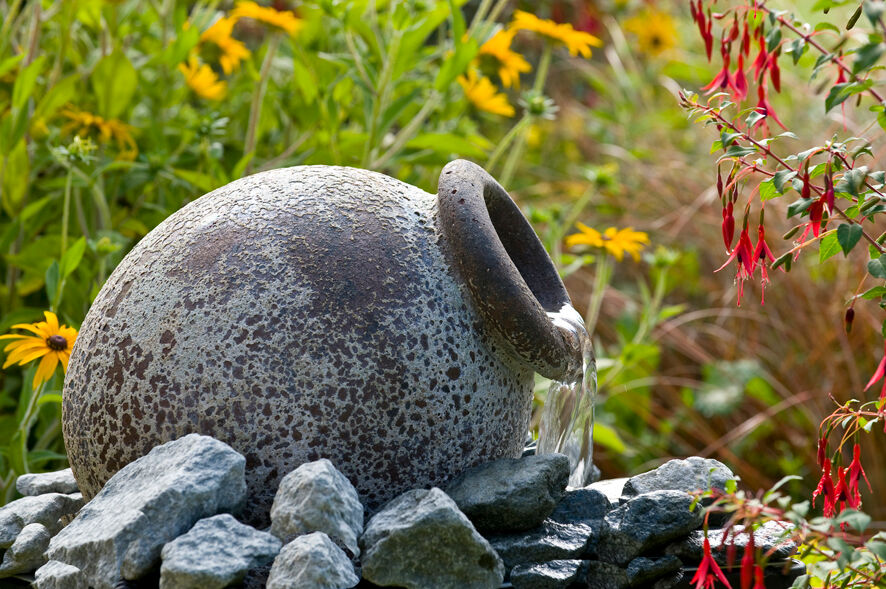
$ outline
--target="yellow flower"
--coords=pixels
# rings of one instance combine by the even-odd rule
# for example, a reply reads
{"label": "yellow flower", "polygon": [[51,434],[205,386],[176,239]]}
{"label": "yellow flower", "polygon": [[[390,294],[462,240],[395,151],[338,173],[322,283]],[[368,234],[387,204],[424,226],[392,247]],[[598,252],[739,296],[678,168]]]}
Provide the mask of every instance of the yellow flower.
{"label": "yellow flower", "polygon": [[677,42],[677,34],[675,26],[670,15],[652,8],[647,8],[625,21],[624,29],[633,34],[637,37],[639,51],[650,55],[658,55],[676,46]]}
{"label": "yellow flower", "polygon": [[618,261],[622,260],[625,252],[629,253],[635,260],[639,261],[639,254],[649,241],[648,235],[644,232],[638,232],[629,227],[619,230],[614,227],[610,227],[602,234],[598,231],[580,222],[575,223],[581,232],[567,236],[566,241],[567,246],[572,247],[583,245],[605,250],[613,255]]}
{"label": "yellow flower", "polygon": [[564,43],[572,55],[580,54],[588,59],[591,55],[591,46],[599,47],[603,44],[601,40],[591,34],[581,31],[576,31],[571,24],[558,24],[550,20],[545,20],[525,11],[517,10],[509,28],[516,30],[529,30],[540,34],[553,40]]}
{"label": "yellow flower", "polygon": [[486,77],[482,77],[478,78],[476,72],[472,70],[468,72],[468,76],[459,76],[458,81],[463,88],[467,97],[478,109],[497,114],[509,117],[513,116],[515,113],[513,106],[508,103],[507,95],[501,93],[497,93],[496,88]]}
{"label": "yellow flower", "polygon": [[211,69],[209,65],[199,63],[196,57],[191,56],[187,64],[183,63],[179,63],[179,69],[185,77],[187,85],[198,95],[203,98],[210,100],[219,100],[224,97],[227,87],[227,82],[219,80],[215,72]]}
{"label": "yellow flower", "polygon": [[481,59],[485,56],[493,59],[496,63],[499,78],[505,87],[519,87],[520,80],[519,75],[531,71],[531,66],[522,55],[510,49],[511,42],[516,34],[517,30],[501,30],[482,45],[479,50],[477,60]]}
{"label": "yellow flower", "polygon": [[34,389],[51,378],[60,361],[65,372],[66,372],[71,352],[78,333],[76,329],[63,325],[59,325],[57,316],[53,312],[45,311],[45,321],[29,324],[17,324],[12,326],[13,329],[21,329],[29,331],[36,335],[10,334],[0,336],[0,340],[5,339],[15,340],[3,349],[8,354],[3,369],[17,363],[22,366],[42,357],[35,374],[32,385]]}
{"label": "yellow flower", "polygon": [[273,8],[261,6],[250,0],[238,2],[231,14],[232,19],[251,18],[276,27],[291,35],[297,33],[303,25],[302,20],[295,16],[294,12],[288,11],[279,11]]}
{"label": "yellow flower", "polygon": [[62,127],[63,132],[73,132],[82,137],[87,137],[92,131],[96,132],[99,142],[104,143],[114,141],[119,151],[120,159],[130,160],[134,159],[138,152],[137,145],[131,133],[131,126],[117,119],[106,119],[100,116],[69,106],[62,110],[61,114],[71,121]]}
{"label": "yellow flower", "polygon": [[243,43],[232,37],[233,26],[238,22],[236,18],[221,17],[212,26],[201,34],[200,43],[212,43],[220,50],[219,62],[225,74],[230,74],[239,67],[240,62],[249,56],[250,52]]}

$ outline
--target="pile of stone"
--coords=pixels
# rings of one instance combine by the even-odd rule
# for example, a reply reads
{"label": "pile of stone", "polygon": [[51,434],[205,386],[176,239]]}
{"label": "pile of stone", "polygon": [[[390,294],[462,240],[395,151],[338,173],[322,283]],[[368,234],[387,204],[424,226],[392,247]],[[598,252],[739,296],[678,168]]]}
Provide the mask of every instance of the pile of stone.
{"label": "pile of stone", "polygon": [[[733,474],[719,462],[697,458],[671,461],[654,471],[625,480],[599,482],[582,489],[567,489],[569,461],[559,454],[498,460],[466,471],[445,489],[414,489],[392,500],[364,524],[364,509],[352,484],[326,459],[304,464],[283,478],[273,503],[270,529],[258,530],[234,518],[246,498],[245,457],[213,438],[192,434],[158,447],[119,471],[91,501],[84,505],[70,471],[20,477],[16,486],[25,497],[0,508],[0,548],[4,548],[0,576],[32,579],[36,589],[108,589],[154,587],[165,589],[244,587],[339,589],[365,587],[531,589],[579,587],[625,589],[637,587],[669,588],[686,582],[687,569],[701,561],[703,507],[690,510],[691,490],[723,487]],[[795,547],[783,542],[783,530],[777,526],[756,531],[755,544],[765,549],[780,546],[776,558],[787,562]],[[711,533],[715,556],[725,564],[725,552],[717,541],[723,534]]]}

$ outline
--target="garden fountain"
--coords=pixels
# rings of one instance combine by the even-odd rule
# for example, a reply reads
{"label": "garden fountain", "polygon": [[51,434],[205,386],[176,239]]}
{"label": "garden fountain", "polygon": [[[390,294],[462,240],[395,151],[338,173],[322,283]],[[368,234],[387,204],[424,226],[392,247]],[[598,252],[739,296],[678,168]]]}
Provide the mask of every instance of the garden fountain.
{"label": "garden fountain", "polygon": [[584,482],[590,470],[593,366],[587,334],[550,259],[527,221],[502,187],[479,166],[459,159],[444,167],[436,196],[378,173],[342,167],[308,166],[268,171],[233,182],[187,205],[148,234],[117,267],[95,300],[83,324],[68,368],[63,401],[63,431],[74,475],[87,500],[117,471],[158,445],[194,432],[214,436],[245,455],[249,497],[243,519],[264,525],[279,479],[302,463],[328,457],[353,482],[370,512],[409,488],[440,486],[472,465],[521,454],[530,417],[534,373],[572,385],[552,386],[540,449],[572,454],[574,482]]}

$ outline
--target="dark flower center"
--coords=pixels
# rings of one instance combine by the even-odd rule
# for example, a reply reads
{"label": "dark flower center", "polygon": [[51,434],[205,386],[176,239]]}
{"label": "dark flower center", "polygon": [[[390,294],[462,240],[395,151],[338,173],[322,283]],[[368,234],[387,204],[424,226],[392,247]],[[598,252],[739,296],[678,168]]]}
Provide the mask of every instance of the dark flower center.
{"label": "dark flower center", "polygon": [[57,335],[53,335],[48,337],[46,341],[47,346],[52,350],[57,351],[61,351],[67,349],[67,340],[63,336]]}

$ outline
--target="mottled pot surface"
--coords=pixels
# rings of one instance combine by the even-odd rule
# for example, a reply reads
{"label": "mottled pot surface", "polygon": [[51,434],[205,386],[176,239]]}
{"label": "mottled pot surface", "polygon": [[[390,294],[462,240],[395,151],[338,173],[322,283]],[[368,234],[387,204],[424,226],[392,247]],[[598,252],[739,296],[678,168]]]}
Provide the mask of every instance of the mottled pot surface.
{"label": "mottled pot surface", "polygon": [[146,236],[121,263],[98,295],[83,324],[68,369],[63,400],[63,431],[73,470],[85,497],[92,497],[112,474],[156,445],[194,432],[215,436],[247,457],[247,482],[251,498],[245,517],[254,524],[264,525],[279,479],[303,462],[327,457],[353,482],[370,510],[407,489],[442,485],[465,468],[501,456],[520,456],[530,412],[532,369],[508,358],[496,340],[484,334],[481,318],[446,260],[436,229],[436,197],[381,174],[343,167],[307,166],[264,172],[233,182],[183,207]]}

